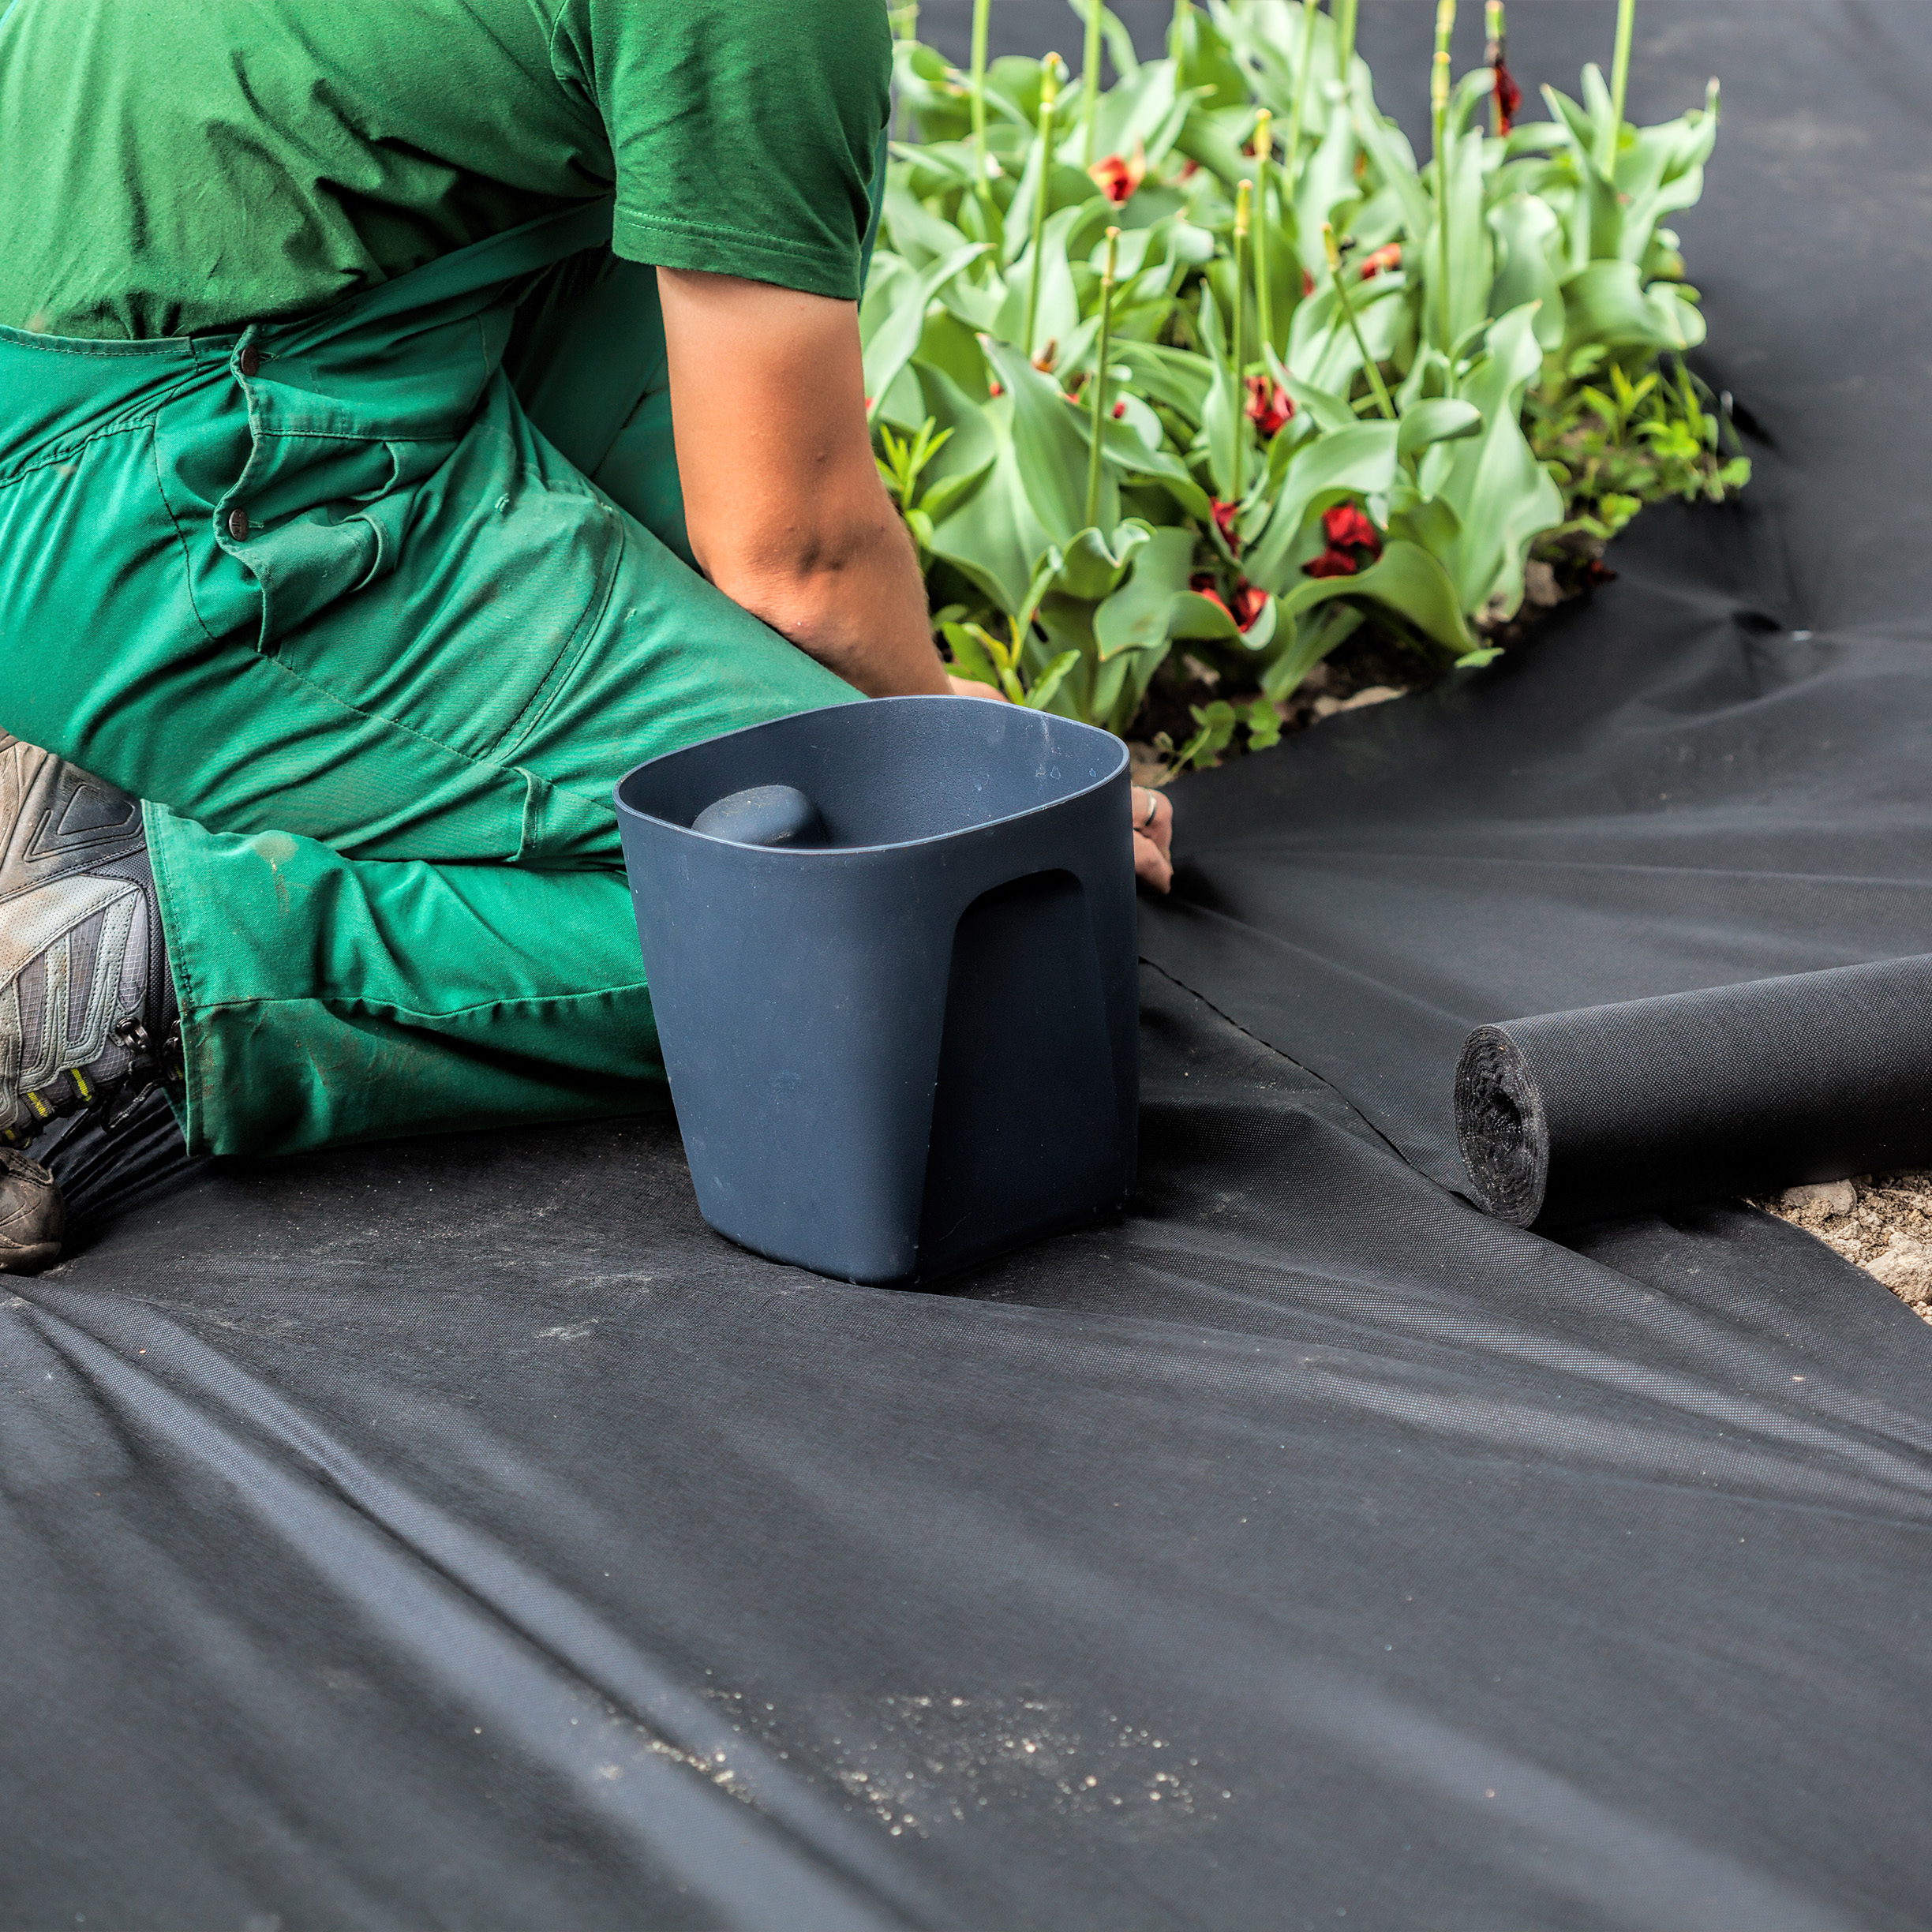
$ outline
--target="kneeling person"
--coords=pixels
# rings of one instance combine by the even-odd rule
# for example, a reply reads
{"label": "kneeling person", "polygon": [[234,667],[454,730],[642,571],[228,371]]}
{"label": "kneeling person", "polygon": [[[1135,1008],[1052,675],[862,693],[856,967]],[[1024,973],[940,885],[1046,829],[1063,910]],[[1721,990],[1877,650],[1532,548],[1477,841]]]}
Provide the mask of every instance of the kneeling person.
{"label": "kneeling person", "polygon": [[[17,0],[0,20],[0,1269],[43,1265],[58,1245],[59,1194],[29,1156],[62,1118],[124,1109],[157,1080],[168,1085],[191,1153],[272,1153],[390,1135],[622,1113],[661,1072],[609,792],[630,763],[725,731],[860,696],[947,692],[913,552],[875,471],[867,429],[856,308],[882,178],[891,51],[878,0],[422,0],[405,9],[242,0]],[[1136,864],[1166,884],[1166,803],[1140,794]]]}

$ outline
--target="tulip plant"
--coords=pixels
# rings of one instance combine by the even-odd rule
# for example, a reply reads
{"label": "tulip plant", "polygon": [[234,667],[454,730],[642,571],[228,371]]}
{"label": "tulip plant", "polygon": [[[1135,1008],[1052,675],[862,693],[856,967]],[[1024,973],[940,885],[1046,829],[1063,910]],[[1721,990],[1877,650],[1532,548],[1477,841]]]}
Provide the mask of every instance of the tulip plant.
{"label": "tulip plant", "polygon": [[1129,732],[1157,670],[1179,646],[1242,702],[1216,702],[1180,758],[1204,762],[1234,739],[1272,743],[1281,701],[1356,627],[1370,621],[1440,664],[1476,665],[1496,654],[1489,635],[1522,605],[1532,547],[1601,544],[1646,500],[1669,492],[1720,497],[1746,479],[1720,415],[1680,359],[1704,328],[1665,216],[1696,201],[1717,129],[1717,94],[1672,122],[1636,129],[1623,119],[1632,0],[1619,0],[1612,80],[1586,68],[1579,103],[1546,88],[1549,120],[1522,123],[1495,0],[1485,64],[1454,81],[1447,51],[1455,0],[1439,0],[1427,157],[1376,107],[1369,69],[1354,51],[1355,0],[1178,0],[1165,58],[1144,62],[1102,0],[1074,0],[1085,50],[1077,77],[1058,58],[985,60],[987,0],[976,0],[972,68],[964,73],[908,35],[897,46],[898,119],[878,249],[860,314],[879,463],[914,537],[954,665],[1020,701]]}

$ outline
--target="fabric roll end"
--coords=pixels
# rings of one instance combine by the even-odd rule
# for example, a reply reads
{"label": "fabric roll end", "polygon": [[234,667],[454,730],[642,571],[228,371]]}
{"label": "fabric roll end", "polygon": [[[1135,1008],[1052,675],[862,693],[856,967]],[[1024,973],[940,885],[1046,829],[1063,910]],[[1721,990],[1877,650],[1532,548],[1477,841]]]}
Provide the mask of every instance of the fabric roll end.
{"label": "fabric roll end", "polygon": [[1459,1056],[1454,1080],[1454,1106],[1458,1143],[1478,1205],[1492,1215],[1524,1228],[1534,1224],[1544,1207],[1550,1169],[1548,1124],[1540,1092],[1518,1045],[1502,1027],[1485,1024],[1469,1034]]}

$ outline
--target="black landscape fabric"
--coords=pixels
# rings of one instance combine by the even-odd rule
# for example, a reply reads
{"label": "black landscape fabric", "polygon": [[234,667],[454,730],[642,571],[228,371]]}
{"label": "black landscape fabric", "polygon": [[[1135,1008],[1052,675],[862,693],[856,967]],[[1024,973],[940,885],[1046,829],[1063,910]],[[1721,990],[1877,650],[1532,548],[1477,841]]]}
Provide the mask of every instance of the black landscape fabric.
{"label": "black landscape fabric", "polygon": [[[0,1295],[0,1926],[12,1928],[711,1927],[1723,1929],[1923,1927],[1930,1897],[1932,1333],[1804,1232],[1725,1200],[1540,1235],[1485,1215],[1460,1196],[1449,1075],[1477,1024],[1932,951],[1926,508],[1932,260],[1923,219],[1932,47],[1913,1],[1639,0],[1632,107],[1657,119],[1723,76],[1728,114],[1704,204],[1679,223],[1713,325],[1705,371],[1758,425],[1758,481],[1740,509],[1649,511],[1612,556],[1621,579],[1497,665],[1417,700],[1355,713],[1181,788],[1184,869],[1173,904],[1144,907],[1142,1189],[1128,1217],[972,1270],[937,1293],[854,1288],[746,1256],[702,1227],[669,1118],[218,1165],[110,1215],[95,1148],[66,1154],[93,1232],[58,1269]],[[1611,6],[1516,0],[1510,44],[1521,77],[1566,83],[1609,44]],[[1392,109],[1422,108],[1430,9],[1365,0],[1362,38]],[[1073,17],[1013,2],[995,22],[1035,52]],[[928,3],[925,27],[958,47],[964,8]]]}

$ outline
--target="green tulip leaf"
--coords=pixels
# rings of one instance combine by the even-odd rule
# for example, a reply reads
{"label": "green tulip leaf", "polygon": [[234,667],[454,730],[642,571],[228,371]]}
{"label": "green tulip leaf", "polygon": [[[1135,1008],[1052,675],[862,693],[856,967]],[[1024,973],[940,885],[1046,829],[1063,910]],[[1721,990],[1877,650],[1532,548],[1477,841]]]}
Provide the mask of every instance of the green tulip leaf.
{"label": "green tulip leaf", "polygon": [[[1081,321],[1081,306],[1071,256],[1079,251],[1084,230],[1103,223],[1109,205],[1088,183],[1089,195],[1076,205],[1061,208],[1047,218],[1041,238],[1042,271],[1033,343],[1026,346],[1032,354],[1042,354],[1050,342],[1063,350]],[[1024,326],[1024,310],[1032,276],[1032,252],[1030,246],[1006,274],[1006,294],[993,331],[1002,339],[1017,345]]]}
{"label": "green tulip leaf", "polygon": [[1237,640],[1247,652],[1257,655],[1267,651],[1275,641],[1278,627],[1281,620],[1280,600],[1271,595],[1265,599],[1261,608],[1245,631],[1237,631]]}
{"label": "green tulip leaf", "polygon": [[1398,427],[1398,456],[1407,457],[1433,444],[1460,440],[1479,433],[1485,421],[1481,410],[1465,399],[1437,396],[1421,400],[1403,414]]}
{"label": "green tulip leaf", "polygon": [[1150,526],[1136,519],[1129,519],[1114,532],[1111,546],[1098,528],[1083,529],[1065,549],[1062,561],[1051,587],[1067,595],[1088,602],[1098,602],[1110,595],[1120,583],[1136,554],[1153,534]]}
{"label": "green tulip leaf", "polygon": [[864,378],[874,419],[888,392],[915,352],[925,326],[927,309],[938,290],[989,251],[985,243],[969,243],[949,253],[912,276],[908,285],[893,287],[890,310],[864,347]]}
{"label": "green tulip leaf", "polygon": [[1137,393],[1174,410],[1192,425],[1200,424],[1213,376],[1213,366],[1204,356],[1163,345],[1134,341],[1115,341],[1113,358],[1129,369],[1129,380]]}
{"label": "green tulip leaf", "polygon": [[1481,411],[1485,425],[1480,435],[1432,448],[1422,466],[1420,480],[1425,493],[1441,496],[1456,513],[1461,533],[1442,559],[1454,579],[1463,610],[1474,612],[1499,596],[1512,613],[1521,602],[1528,550],[1534,538],[1563,522],[1563,498],[1524,436],[1520,419],[1525,390],[1541,369],[1542,354],[1534,334],[1534,309],[1526,305],[1502,318],[1490,328],[1485,354],[1462,383],[1462,396]]}
{"label": "green tulip leaf", "polygon": [[1679,352],[1693,345],[1690,332],[1694,327],[1702,340],[1702,317],[1687,304],[1678,299],[1668,283],[1645,288],[1637,264],[1624,260],[1597,260],[1564,284],[1567,334],[1572,349],[1585,343]]}
{"label": "green tulip leaf", "polygon": [[1196,545],[1193,531],[1169,526],[1150,530],[1144,542],[1136,549],[1132,574],[1097,607],[1093,630],[1103,665],[1121,653],[1165,645],[1170,638],[1169,616],[1176,597],[1187,593]]}
{"label": "green tulip leaf", "polygon": [[1200,8],[1189,5],[1177,7],[1168,37],[1167,51],[1175,69],[1178,92],[1200,91],[1200,97],[1209,108],[1245,109],[1249,98],[1246,77],[1215,22]]}
{"label": "green tulip leaf", "polygon": [[1566,306],[1549,251],[1562,245],[1562,225],[1547,201],[1528,193],[1508,196],[1492,208],[1488,218],[1496,250],[1496,271],[1489,298],[1491,312],[1499,316],[1531,301],[1541,303],[1535,326],[1539,343],[1548,352],[1559,347],[1564,338]]}
{"label": "green tulip leaf", "polygon": [[1291,371],[1283,370],[1281,380],[1298,410],[1305,410],[1321,432],[1332,432],[1355,428],[1360,420],[1350,404],[1339,395],[1295,376]]}
{"label": "green tulip leaf", "polygon": [[984,635],[978,627],[949,622],[941,627],[955,671],[962,677],[1000,688],[999,672],[981,640]]}
{"label": "green tulip leaf", "polygon": [[[1013,454],[1021,488],[1033,516],[1045,533],[1046,541],[1065,546],[1085,526],[1084,503],[1089,444],[1083,416],[1053,379],[1035,369],[1027,357],[1008,344],[989,341],[986,351],[1011,402]],[[1109,530],[1119,521],[1118,485],[1103,468],[1099,522]]]}
{"label": "green tulip leaf", "polygon": [[1373,172],[1395,196],[1399,206],[1402,223],[1413,242],[1426,237],[1435,223],[1432,199],[1423,185],[1412,149],[1399,129],[1380,114],[1365,88],[1358,87],[1353,107],[1356,135],[1368,154]]}
{"label": "green tulip leaf", "polygon": [[[986,407],[982,417],[995,440],[995,458],[979,485],[942,518],[936,517],[928,548],[933,554],[950,563],[986,593],[998,610],[1016,616],[1026,605],[1034,561],[1053,541],[1031,507],[1013,444],[1012,398],[1004,395]],[[936,468],[952,453],[950,443],[935,461]]]}
{"label": "green tulip leaf", "polygon": [[1237,642],[1241,635],[1230,612],[1219,602],[1192,591],[1182,591],[1171,601],[1166,616],[1167,633],[1174,640]]}
{"label": "green tulip leaf", "polygon": [[1054,657],[1043,675],[1037,678],[1024,698],[1025,706],[1042,710],[1050,706],[1067,676],[1081,661],[1081,653],[1076,650],[1066,650]]}
{"label": "green tulip leaf", "polygon": [[1398,425],[1391,422],[1362,422],[1305,444],[1290,463],[1267,523],[1260,539],[1243,560],[1249,580],[1279,595],[1288,590],[1293,574],[1292,555],[1309,512],[1348,495],[1385,495],[1396,477]]}
{"label": "green tulip leaf", "polygon": [[1281,600],[1286,616],[1297,617],[1335,597],[1363,598],[1398,613],[1425,635],[1458,657],[1477,646],[1464,620],[1455,586],[1438,558],[1414,543],[1394,538],[1386,545],[1382,555],[1370,567],[1353,576],[1330,578],[1305,578]]}
{"label": "green tulip leaf", "polygon": [[956,226],[934,211],[912,191],[904,170],[889,170],[882,219],[882,236],[894,252],[916,271],[967,245],[970,240]]}

